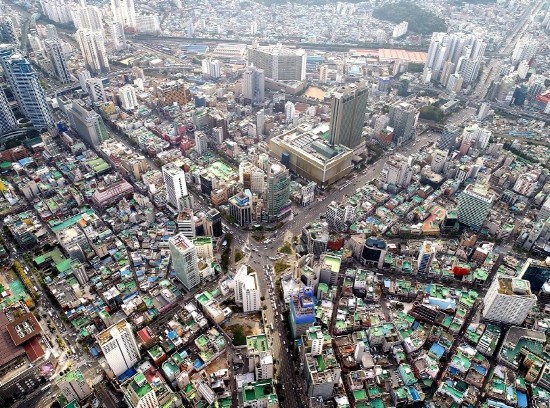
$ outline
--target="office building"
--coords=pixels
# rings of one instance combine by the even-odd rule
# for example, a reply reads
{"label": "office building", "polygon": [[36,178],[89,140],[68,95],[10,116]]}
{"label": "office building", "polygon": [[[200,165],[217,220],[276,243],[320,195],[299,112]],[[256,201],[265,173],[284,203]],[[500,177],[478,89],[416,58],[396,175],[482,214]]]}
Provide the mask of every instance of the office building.
{"label": "office building", "polygon": [[125,320],[121,320],[97,335],[96,339],[110,368],[117,377],[133,367],[140,359],[140,355],[139,348],[135,339],[131,325]]}
{"label": "office building", "polygon": [[172,163],[168,163],[162,167],[163,176],[166,187],[167,195],[167,203],[179,212],[183,209],[180,199],[183,197],[188,195],[184,170]]}
{"label": "office building", "polygon": [[258,136],[260,136],[264,135],[265,131],[265,113],[263,109],[262,109],[257,112],[256,117],[256,127]]}
{"label": "office building", "polygon": [[198,257],[208,261],[214,256],[213,247],[213,241],[211,236],[200,236],[192,238],[192,241],[196,249],[197,255]]}
{"label": "office building", "polygon": [[320,258],[321,254],[325,253],[327,249],[329,239],[328,224],[324,223],[313,222],[307,224],[302,228],[301,239],[307,249],[308,253],[313,254],[315,258]]}
{"label": "office building", "polygon": [[221,71],[220,62],[219,60],[203,59],[202,62],[202,73],[210,78],[215,79],[217,79],[221,77]]}
{"label": "office building", "polygon": [[231,218],[232,216],[240,227],[251,224],[252,210],[252,204],[250,198],[246,193],[242,191],[232,197],[228,199],[229,207],[229,211]]}
{"label": "office building", "polygon": [[274,158],[281,161],[290,171],[311,182],[315,182],[319,188],[324,188],[336,182],[350,173],[352,169],[352,163],[353,151],[349,148],[341,145],[331,146],[322,136],[329,130],[325,124],[313,129],[300,126],[269,139],[269,154]]}
{"label": "office building", "polygon": [[447,150],[435,149],[432,155],[432,160],[430,164],[431,169],[434,173],[438,173],[440,174],[442,173],[448,156],[448,152]]}
{"label": "office building", "polygon": [[435,258],[436,252],[436,246],[432,242],[428,241],[424,241],[420,250],[419,255],[417,260],[418,268],[418,273],[424,274],[429,273],[430,267]]}
{"label": "office building", "polygon": [[536,304],[537,298],[531,291],[530,282],[522,279],[509,277],[497,274],[484,298],[484,307],[482,313],[483,318],[488,321],[505,325],[517,326],[521,326],[534,305]]}
{"label": "office building", "polygon": [[539,41],[532,39],[526,38],[520,40],[517,42],[512,54],[512,64],[516,64],[521,61],[524,60],[530,61],[535,55],[537,51],[539,46]]}
{"label": "office building", "polygon": [[456,70],[456,73],[460,74],[462,78],[464,87],[470,84],[476,80],[479,74],[480,68],[480,60],[476,58],[476,59],[461,57],[459,60]]}
{"label": "office building", "polygon": [[462,89],[463,83],[464,82],[462,77],[460,73],[457,73],[449,75],[448,79],[446,83],[446,89],[451,92],[458,92]]}
{"label": "office building", "polygon": [[44,45],[53,67],[55,76],[61,83],[66,84],[72,82],[72,80],[68,65],[63,50],[62,44],[57,40],[45,40]]}
{"label": "office building", "polygon": [[68,112],[70,121],[72,127],[83,140],[88,144],[96,147],[109,138],[105,125],[101,116],[98,114],[82,100],[75,99],[73,102]]}
{"label": "office building", "polygon": [[235,302],[242,307],[244,313],[259,311],[261,307],[261,291],[258,282],[257,272],[248,273],[248,265],[242,264],[234,277],[235,291]]}
{"label": "office building", "polygon": [[417,120],[419,113],[412,105],[406,102],[397,102],[390,107],[389,116],[390,120],[388,125],[394,129],[394,142],[399,145],[413,138],[415,134]]}
{"label": "office building", "polygon": [[82,68],[77,71],[77,76],[79,83],[79,84],[83,91],[87,92],[87,80],[91,79],[91,75],[89,71],[86,69]]}
{"label": "office building", "polygon": [[190,239],[194,238],[196,234],[194,214],[192,209],[188,208],[183,208],[178,214],[176,222],[178,228],[178,232]]}
{"label": "office building", "polygon": [[86,65],[89,70],[94,73],[109,72],[109,64],[105,47],[105,42],[104,35],[99,31],[93,31],[89,29],[80,29],[75,33],[75,37],[78,43]]}
{"label": "office building", "polygon": [[312,287],[306,286],[301,286],[292,291],[289,304],[290,308],[289,319],[292,335],[295,339],[306,333],[307,329],[312,326],[315,321],[315,306],[313,300],[314,292]]}
{"label": "office building", "polygon": [[469,227],[480,230],[489,212],[495,198],[494,194],[490,193],[484,185],[476,184],[469,184],[458,197],[457,216],[457,220],[461,223]]}
{"label": "office building", "polygon": [[113,19],[114,21],[122,23],[124,27],[138,29],[136,18],[136,14],[134,4],[134,0],[111,0],[111,11],[113,15]]}
{"label": "office building", "polygon": [[0,47],[0,61],[6,80],[10,86],[20,110],[32,123],[35,128],[40,129],[46,129],[54,124],[54,120],[46,99],[37,74],[28,60],[20,54],[16,53],[12,45],[2,44]]}
{"label": "office building", "polygon": [[182,80],[175,80],[161,85],[157,87],[157,96],[162,107],[176,104],[179,105],[185,105],[189,100],[190,92],[185,86],[185,82]]}
{"label": "office building", "polygon": [[537,221],[545,221],[549,219],[550,217],[550,195],[544,202],[541,208],[538,213],[537,217]]}
{"label": "office building", "polygon": [[61,393],[66,401],[69,402],[75,401],[79,402],[89,397],[92,393],[92,389],[80,371],[76,370],[77,371],[70,371],[57,379],[56,383],[59,388]]}
{"label": "office building", "polygon": [[113,21],[110,25],[110,31],[113,42],[116,50],[118,51],[125,50],[127,46],[124,30],[124,27],[122,23],[118,21]]}
{"label": "office building", "polygon": [[223,234],[222,223],[222,217],[220,213],[217,209],[213,208],[206,212],[205,217],[205,234],[215,237],[219,237]]}
{"label": "office building", "polygon": [[[140,370],[132,377],[126,379],[120,386],[124,395],[124,400],[129,408],[174,408],[182,406],[182,401],[181,396],[170,389],[161,374],[154,367],[147,370]],[[197,392],[207,394],[202,391],[204,385],[212,392],[202,381],[202,376],[197,381]]]}
{"label": "office building", "polygon": [[17,129],[18,127],[16,119],[3,89],[0,89],[0,134],[4,134],[12,131]]}
{"label": "office building", "polygon": [[253,66],[250,66],[244,71],[243,76],[242,84],[243,94],[244,98],[253,104],[259,104],[263,102],[264,98],[265,86],[265,82],[264,71]]}
{"label": "office building", "polygon": [[266,77],[278,81],[302,81],[306,79],[306,63],[307,55],[303,49],[296,49],[284,48],[280,43],[276,46],[272,46],[260,47],[255,45],[248,49],[248,63],[264,71]]}
{"label": "office building", "polygon": [[267,187],[266,192],[267,210],[267,214],[269,221],[278,221],[291,213],[290,189],[290,177],[289,170],[279,162],[272,162],[268,165],[267,176]]}
{"label": "office building", "polygon": [[452,124],[450,124],[445,126],[443,130],[440,138],[438,143],[438,147],[443,150],[451,151],[455,150],[457,137],[459,132],[459,128]]}
{"label": "office building", "polygon": [[384,259],[387,252],[387,245],[384,239],[371,236],[366,240],[361,252],[361,258],[360,260],[362,264],[370,266],[375,266],[379,269],[383,268]]}
{"label": "office building", "polygon": [[172,268],[176,275],[176,277],[184,286],[188,291],[200,284],[200,272],[198,266],[198,259],[196,249],[191,240],[181,233],[169,238],[169,245],[172,263]]}
{"label": "office building", "polygon": [[368,90],[364,82],[362,83],[353,84],[341,89],[333,94],[331,105],[331,118],[329,132],[329,143],[332,145],[342,145],[352,149],[361,144],[365,113],[368,99]]}
{"label": "office building", "polygon": [[134,86],[127,84],[120,88],[119,89],[119,95],[121,106],[124,110],[130,111],[138,108],[139,106],[137,99],[136,92]]}

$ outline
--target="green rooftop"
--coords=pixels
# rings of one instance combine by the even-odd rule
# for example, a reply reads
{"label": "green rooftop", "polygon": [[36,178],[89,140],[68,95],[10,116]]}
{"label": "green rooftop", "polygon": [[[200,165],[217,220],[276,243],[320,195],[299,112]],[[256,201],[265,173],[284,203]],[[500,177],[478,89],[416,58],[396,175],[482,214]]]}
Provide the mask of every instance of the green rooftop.
{"label": "green rooftop", "polygon": [[247,336],[246,339],[247,348],[249,353],[258,353],[264,351],[269,351],[269,346],[266,335],[260,334],[262,335],[251,336]]}

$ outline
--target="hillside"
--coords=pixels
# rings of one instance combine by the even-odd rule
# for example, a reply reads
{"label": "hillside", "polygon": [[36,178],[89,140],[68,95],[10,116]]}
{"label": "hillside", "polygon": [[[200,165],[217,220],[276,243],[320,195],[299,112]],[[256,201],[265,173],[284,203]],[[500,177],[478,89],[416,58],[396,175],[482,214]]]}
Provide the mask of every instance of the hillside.
{"label": "hillside", "polygon": [[447,31],[447,27],[443,19],[430,12],[424,10],[412,3],[405,2],[387,4],[373,11],[373,17],[378,19],[395,23],[400,23],[403,21],[408,21],[408,30],[417,34],[431,34],[434,32],[443,32]]}

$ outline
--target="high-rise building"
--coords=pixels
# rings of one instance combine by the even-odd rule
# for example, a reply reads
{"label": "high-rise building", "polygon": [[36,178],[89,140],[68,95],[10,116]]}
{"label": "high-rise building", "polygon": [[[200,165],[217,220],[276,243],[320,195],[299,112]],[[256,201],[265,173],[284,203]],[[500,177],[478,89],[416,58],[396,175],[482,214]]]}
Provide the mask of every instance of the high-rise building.
{"label": "high-rise building", "polygon": [[451,151],[455,149],[457,137],[458,136],[459,128],[452,124],[450,124],[445,126],[443,130],[440,138],[438,143],[438,147],[444,150]]}
{"label": "high-rise building", "polygon": [[475,81],[479,75],[480,67],[480,60],[476,58],[471,58],[461,57],[458,62],[456,72],[462,76],[463,82],[464,85],[468,85]]}
{"label": "high-rise building", "polygon": [[331,105],[331,117],[329,133],[329,142],[333,145],[343,145],[352,149],[361,144],[362,132],[368,96],[368,90],[364,82],[357,84],[353,84],[338,91],[333,94]]}
{"label": "high-rise building", "polygon": [[52,63],[52,64],[56,78],[62,83],[65,84],[70,83],[72,80],[68,65],[63,50],[62,44],[57,40],[45,40],[44,43],[47,53]]}
{"label": "high-rise building", "polygon": [[139,106],[137,99],[136,92],[134,86],[127,84],[120,88],[119,89],[119,95],[121,103],[122,108],[126,110],[133,110],[138,108]]}
{"label": "high-rise building", "polygon": [[140,355],[139,348],[135,339],[131,325],[125,320],[121,320],[97,335],[96,339],[102,351],[107,362],[115,376],[119,376],[132,367],[140,360]]}
{"label": "high-rise building", "polygon": [[485,119],[487,116],[490,110],[491,106],[490,102],[483,102],[480,107],[477,115],[477,119],[481,121]]}
{"label": "high-rise building", "polygon": [[92,31],[89,29],[80,29],[75,34],[78,43],[86,64],[89,70],[96,73],[101,72],[109,72],[109,64],[105,47],[104,36],[100,31]]}
{"label": "high-rise building", "polygon": [[76,4],[70,9],[74,25],[77,30],[82,29],[88,29],[92,31],[98,31],[103,33],[103,23],[102,16],[101,12],[98,7],[94,6],[88,6],[85,2],[81,2],[81,3],[77,5]]}
{"label": "high-rise building", "polygon": [[257,132],[259,136],[260,136],[264,135],[265,131],[265,113],[263,109],[262,109],[257,112],[256,117],[256,122]]}
{"label": "high-rise building", "polygon": [[194,245],[191,240],[181,233],[169,238],[169,245],[173,270],[174,270],[176,277],[184,286],[188,291],[200,284],[200,272],[198,266],[198,258],[195,246]]}
{"label": "high-rise building", "polygon": [[315,321],[315,305],[313,301],[314,291],[312,287],[302,286],[293,291],[290,296],[290,300],[289,304],[290,308],[289,319],[290,321],[291,333],[294,338],[298,338],[302,335],[306,333],[307,329],[312,326]]}
{"label": "high-rise building", "polygon": [[48,105],[37,74],[28,60],[20,54],[16,53],[14,47],[3,43],[0,47],[0,61],[6,80],[10,86],[20,109],[25,116],[30,120],[35,128],[40,129],[46,129],[53,125],[54,121],[52,114]]}
{"label": "high-rise building", "polygon": [[2,42],[14,45],[18,45],[18,37],[17,32],[13,23],[9,16],[0,16],[0,39]]}
{"label": "high-rise building", "polygon": [[17,122],[13,112],[3,89],[0,89],[0,135],[10,132],[18,128]]}
{"label": "high-rise building", "polygon": [[457,220],[461,223],[475,229],[480,229],[484,222],[489,212],[495,198],[494,194],[490,193],[484,185],[476,184],[469,184],[458,197],[457,216]]}
{"label": "high-rise building", "polygon": [[413,138],[415,134],[416,124],[419,112],[412,105],[406,102],[397,102],[390,107],[389,116],[390,119],[389,126],[394,129],[394,142],[397,144],[401,144]]}
{"label": "high-rise building", "polygon": [[529,281],[517,278],[508,277],[497,274],[483,300],[484,304],[482,315],[485,320],[506,325],[521,326],[531,310],[537,301],[537,297],[531,291]]}
{"label": "high-rise building", "polygon": [[449,75],[448,79],[446,83],[446,89],[451,92],[459,92],[462,88],[464,81],[461,74],[457,73]]}
{"label": "high-rise building", "polygon": [[86,89],[90,96],[93,103],[98,102],[107,101],[107,99],[103,85],[103,81],[99,78],[91,78],[86,80]]}
{"label": "high-rise building", "polygon": [[407,187],[410,183],[413,175],[412,162],[412,158],[408,156],[408,158],[398,154],[394,154],[384,164],[384,166],[380,174],[380,181],[389,185],[395,185],[401,187]]}
{"label": "high-rise building", "polygon": [[295,115],[295,106],[293,102],[288,100],[285,104],[285,119],[287,124],[293,123]]}
{"label": "high-rise building", "polygon": [[113,21],[110,25],[110,30],[112,39],[116,50],[118,51],[125,50],[127,46],[124,30],[124,27],[122,23],[118,21]]}
{"label": "high-rise building", "polygon": [[235,287],[235,301],[237,304],[242,306],[244,313],[259,311],[261,307],[261,290],[259,286],[257,274],[256,272],[248,273],[248,265],[242,264],[234,277]]}
{"label": "high-rise building", "polygon": [[182,210],[182,205],[180,199],[188,194],[187,189],[184,170],[172,163],[168,163],[162,167],[162,170],[167,193],[167,203],[179,212]]}
{"label": "high-rise building", "polygon": [[211,78],[216,79],[221,77],[220,60],[203,59],[202,62],[202,73],[206,75]]}
{"label": "high-rise building", "polygon": [[407,77],[402,77],[400,80],[398,88],[398,96],[403,97],[404,97],[408,96],[409,92],[408,90],[410,82],[410,79]]}
{"label": "high-rise building", "polygon": [[83,91],[87,92],[87,80],[91,79],[91,75],[89,71],[86,69],[82,68],[77,71],[77,76],[79,83],[79,84]]}
{"label": "high-rise building", "polygon": [[70,371],[59,378],[56,382],[65,400],[68,402],[76,401],[79,402],[87,398],[92,394],[92,390],[90,386],[80,371],[76,370],[77,371]]}
{"label": "high-rise building", "polygon": [[205,213],[205,234],[215,237],[219,237],[223,234],[222,223],[222,218],[220,212],[214,208]]}
{"label": "high-rise building", "polygon": [[435,259],[436,249],[435,245],[429,241],[424,241],[421,248],[419,252],[418,261],[418,273],[428,273],[432,262]]}
{"label": "high-rise building", "polygon": [[253,46],[248,49],[248,60],[250,64],[260,69],[265,73],[265,77],[278,81],[303,81],[306,77],[306,63],[307,55],[303,49],[295,49],[285,48],[280,43],[276,46],[269,46],[265,47]]}
{"label": "high-rise building", "polygon": [[548,196],[548,197],[543,204],[537,215],[537,221],[545,221],[549,219],[550,217],[550,196]]}
{"label": "high-rise building", "polygon": [[[138,371],[134,376],[125,379],[120,386],[124,395],[124,400],[129,408],[155,408],[162,407],[171,408],[180,407],[182,404],[181,396],[171,391],[161,374],[154,368],[149,368],[149,370],[144,372]],[[202,376],[196,383],[198,392],[202,394]],[[209,387],[208,390],[213,393]],[[172,375],[176,374],[172,371]]]}
{"label": "high-rise building", "polygon": [[265,86],[265,82],[264,71],[253,66],[250,66],[244,71],[243,76],[243,94],[244,98],[248,100],[253,104],[259,104],[263,102],[264,98]]}
{"label": "high-rise building", "polygon": [[97,113],[82,100],[75,99],[69,111],[69,117],[72,127],[83,140],[90,145],[96,147],[109,138],[105,125],[101,116]]}
{"label": "high-rise building", "polygon": [[267,174],[267,188],[266,192],[267,198],[267,214],[270,221],[278,220],[289,214],[291,209],[290,194],[290,177],[289,170],[279,162],[271,162],[268,167]]}
{"label": "high-rise building", "polygon": [[448,152],[447,150],[435,149],[435,150],[432,155],[432,160],[430,164],[431,170],[435,173],[440,173],[442,172],[448,156]]}
{"label": "high-rise building", "polygon": [[69,24],[72,20],[70,9],[67,5],[67,2],[63,0],[40,0],[41,7],[43,12],[49,19],[62,24]]}
{"label": "high-rise building", "polygon": [[161,29],[160,25],[160,21],[157,15],[151,14],[140,14],[136,16],[136,21],[137,31],[141,34],[146,34],[157,35],[160,33]]}
{"label": "high-rise building", "polygon": [[262,380],[273,379],[274,369],[273,356],[271,351],[269,348],[269,342],[265,334],[258,334],[260,335],[248,336],[247,335],[246,340],[249,362],[249,367],[255,367],[255,377],[257,381]]}
{"label": "high-rise building", "polygon": [[515,64],[523,60],[530,61],[535,55],[538,49],[539,45],[538,40],[526,38],[518,41],[515,46],[514,50],[512,54],[512,63]]}
{"label": "high-rise building", "polygon": [[113,14],[113,20],[122,23],[126,27],[137,29],[136,15],[135,8],[133,0],[111,0],[111,10]]}
{"label": "high-rise building", "polygon": [[408,22],[404,21],[403,22],[395,26],[394,27],[392,35],[393,39],[398,38],[406,34],[408,29]]}
{"label": "high-rise building", "polygon": [[327,206],[326,215],[326,220],[328,224],[329,230],[337,232],[345,232],[357,219],[357,206],[350,203],[346,204],[340,204],[333,201]]}

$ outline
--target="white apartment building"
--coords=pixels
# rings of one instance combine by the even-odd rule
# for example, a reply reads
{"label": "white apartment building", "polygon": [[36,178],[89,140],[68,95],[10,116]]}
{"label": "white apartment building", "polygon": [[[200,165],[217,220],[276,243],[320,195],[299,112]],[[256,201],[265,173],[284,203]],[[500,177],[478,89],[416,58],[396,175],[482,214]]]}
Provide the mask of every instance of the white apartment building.
{"label": "white apartment building", "polygon": [[88,69],[93,72],[109,72],[109,64],[105,47],[105,42],[104,35],[99,31],[93,31],[86,29],[80,29],[74,34],[78,43]]}
{"label": "white apartment building", "polygon": [[202,62],[202,72],[203,74],[215,79],[220,78],[221,74],[220,60],[203,59]]}
{"label": "white apartment building", "polygon": [[123,109],[130,111],[138,108],[139,106],[135,89],[132,85],[128,84],[120,88],[119,89],[119,95],[121,103]]}
{"label": "white apartment building", "polygon": [[180,203],[180,199],[188,194],[187,189],[184,170],[172,163],[169,163],[162,167],[163,176],[166,187],[168,203],[179,212],[182,210],[182,204]]}
{"label": "white apartment building", "polygon": [[260,293],[260,288],[258,284],[257,276],[256,272],[248,273],[248,266],[243,264],[239,269],[234,279],[235,289],[235,301],[238,305],[242,305],[244,313],[259,311],[261,306]]}
{"label": "white apartment building", "polygon": [[508,325],[521,326],[534,305],[536,304],[537,298],[531,291],[529,281],[517,278],[514,278],[497,275],[487,293],[484,299],[484,306],[482,314],[483,318],[488,321]]}
{"label": "white apartment building", "polygon": [[138,362],[140,358],[139,348],[136,341],[131,326],[126,320],[122,320],[111,326],[96,336],[97,341],[103,353],[108,364],[115,375],[119,376]]}
{"label": "white apartment building", "polygon": [[176,277],[184,286],[188,291],[200,284],[200,272],[198,268],[198,258],[196,249],[192,241],[186,237],[181,233],[180,233],[168,239],[171,256],[173,270],[175,271]]}

